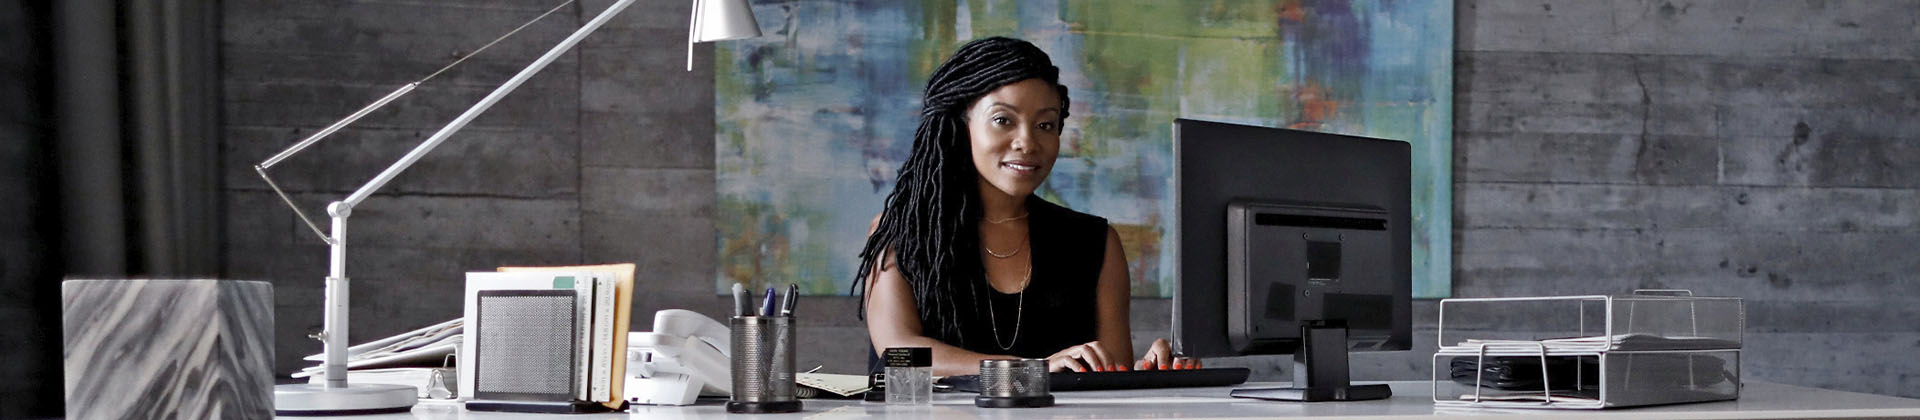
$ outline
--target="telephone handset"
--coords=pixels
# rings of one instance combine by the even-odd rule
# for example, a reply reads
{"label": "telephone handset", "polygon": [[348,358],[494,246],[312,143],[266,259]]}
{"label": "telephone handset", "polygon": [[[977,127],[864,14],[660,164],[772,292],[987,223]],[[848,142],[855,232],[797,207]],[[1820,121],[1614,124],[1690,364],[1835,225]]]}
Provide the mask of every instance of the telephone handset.
{"label": "telephone handset", "polygon": [[723,355],[730,355],[730,328],[724,324],[696,312],[680,309],[668,309],[656,312],[654,320],[654,333],[682,337],[697,337]]}
{"label": "telephone handset", "polygon": [[691,405],[699,395],[726,396],[731,392],[730,371],[730,330],[726,325],[696,312],[679,309],[668,309],[656,312],[652,332],[632,332],[629,337],[628,364],[625,392],[628,403],[660,405]]}

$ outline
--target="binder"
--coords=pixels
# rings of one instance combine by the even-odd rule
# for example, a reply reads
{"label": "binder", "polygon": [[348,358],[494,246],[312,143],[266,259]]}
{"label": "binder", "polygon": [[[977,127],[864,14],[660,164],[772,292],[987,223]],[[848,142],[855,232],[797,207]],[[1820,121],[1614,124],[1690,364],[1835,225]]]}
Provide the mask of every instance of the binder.
{"label": "binder", "polygon": [[588,362],[574,364],[575,401],[591,401],[590,387],[592,382],[589,374],[593,347],[591,322],[594,313],[593,302],[595,302],[593,289],[596,283],[591,276],[585,276],[574,283],[574,287],[579,303],[575,308],[578,314],[576,318],[585,324],[580,328],[576,328],[575,332],[576,340],[574,360]]}
{"label": "binder", "polygon": [[613,319],[616,291],[615,280],[605,272],[597,272],[594,278],[592,331],[591,362],[588,366],[590,380],[589,395],[581,400],[605,403],[620,399],[611,394],[612,372],[612,360],[614,356],[613,339],[614,328]]}

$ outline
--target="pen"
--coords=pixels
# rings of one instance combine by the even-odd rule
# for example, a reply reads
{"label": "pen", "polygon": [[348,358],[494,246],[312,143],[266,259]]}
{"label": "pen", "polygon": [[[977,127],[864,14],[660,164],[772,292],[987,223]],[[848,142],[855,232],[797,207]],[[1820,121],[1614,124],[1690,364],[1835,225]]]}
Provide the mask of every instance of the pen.
{"label": "pen", "polygon": [[797,288],[797,284],[790,283],[787,293],[784,299],[780,315],[786,317],[792,317],[794,308],[797,301],[798,292]]}
{"label": "pen", "polygon": [[735,316],[752,316],[751,301],[751,297],[742,284],[736,282],[732,288],[735,306]]}
{"label": "pen", "polygon": [[775,305],[777,301],[775,286],[768,286],[765,296],[761,316],[771,316],[775,315],[776,308]]}

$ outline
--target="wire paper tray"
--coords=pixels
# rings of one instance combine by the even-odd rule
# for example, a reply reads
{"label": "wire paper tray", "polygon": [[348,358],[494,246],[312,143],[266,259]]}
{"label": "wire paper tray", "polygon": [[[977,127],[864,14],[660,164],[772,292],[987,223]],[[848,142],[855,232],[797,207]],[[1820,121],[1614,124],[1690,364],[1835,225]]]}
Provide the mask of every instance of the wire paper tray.
{"label": "wire paper tray", "polygon": [[1589,409],[1738,399],[1739,363],[1744,316],[1740,298],[1696,297],[1685,291],[1638,291],[1629,296],[1577,296],[1445,299],[1441,303],[1439,343],[1455,343],[1440,347],[1432,357],[1433,398],[1436,405],[1475,407]]}

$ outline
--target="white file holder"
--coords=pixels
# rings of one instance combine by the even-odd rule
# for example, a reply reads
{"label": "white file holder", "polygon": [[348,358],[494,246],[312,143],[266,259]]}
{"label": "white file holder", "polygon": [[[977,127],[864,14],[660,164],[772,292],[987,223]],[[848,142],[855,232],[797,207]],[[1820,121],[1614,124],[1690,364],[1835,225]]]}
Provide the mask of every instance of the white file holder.
{"label": "white file holder", "polygon": [[1738,399],[1740,388],[1740,356],[1744,322],[1743,300],[1732,297],[1697,297],[1685,290],[1641,290],[1626,296],[1607,295],[1444,299],[1440,304],[1438,340],[1442,345],[1432,358],[1433,403],[1440,406],[1523,408],[1593,409]]}

